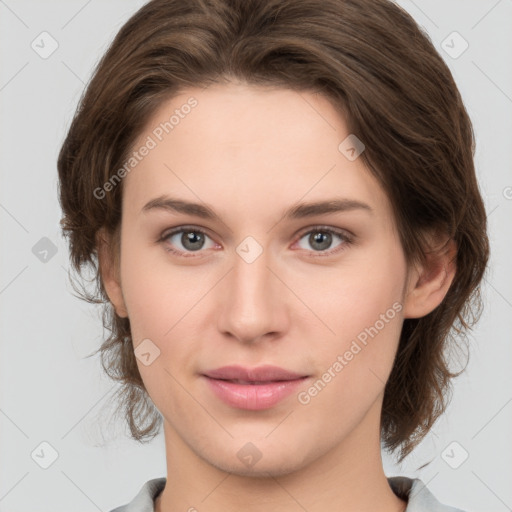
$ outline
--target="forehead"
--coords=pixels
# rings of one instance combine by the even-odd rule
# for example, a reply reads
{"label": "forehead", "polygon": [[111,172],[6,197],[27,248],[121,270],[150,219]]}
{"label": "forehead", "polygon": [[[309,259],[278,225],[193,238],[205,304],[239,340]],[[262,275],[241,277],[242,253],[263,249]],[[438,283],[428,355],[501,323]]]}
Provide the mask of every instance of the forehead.
{"label": "forehead", "polygon": [[361,158],[347,158],[346,150],[352,139],[345,120],[327,98],[317,93],[239,84],[215,84],[205,88],[188,88],[161,104],[144,128],[133,147],[134,152],[146,145],[150,148],[127,176],[124,191],[129,207],[141,209],[148,200],[166,194],[194,201],[204,200],[218,211],[233,209],[241,216],[272,214],[274,206],[279,209],[302,200],[313,201],[335,196],[355,199],[369,203],[377,210],[388,211],[387,198],[378,183],[365,167]]}

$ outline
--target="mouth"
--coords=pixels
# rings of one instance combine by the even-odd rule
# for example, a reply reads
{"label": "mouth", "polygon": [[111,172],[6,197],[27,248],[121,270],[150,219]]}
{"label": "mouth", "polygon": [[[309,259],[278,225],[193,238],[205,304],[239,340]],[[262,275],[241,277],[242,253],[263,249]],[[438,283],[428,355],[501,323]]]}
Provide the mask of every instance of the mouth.
{"label": "mouth", "polygon": [[236,384],[249,385],[264,385],[276,383],[281,382],[289,382],[293,380],[301,380],[299,379],[294,379],[286,380],[286,379],[270,381],[248,381],[237,379],[214,379],[217,380]]}
{"label": "mouth", "polygon": [[209,389],[217,399],[234,408],[249,410],[262,410],[272,408],[291,394],[310,376],[293,372],[274,366],[267,365],[251,369],[238,366],[229,366],[206,372],[202,376],[205,380]]}

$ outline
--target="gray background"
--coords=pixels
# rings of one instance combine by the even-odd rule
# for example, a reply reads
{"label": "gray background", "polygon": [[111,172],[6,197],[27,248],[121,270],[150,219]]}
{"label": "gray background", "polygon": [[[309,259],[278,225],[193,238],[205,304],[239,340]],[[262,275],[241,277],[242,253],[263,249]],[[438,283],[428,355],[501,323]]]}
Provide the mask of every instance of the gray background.
{"label": "gray background", "polygon": [[[107,511],[132,499],[146,480],[166,474],[163,436],[144,446],[127,439],[122,422],[109,422],[109,399],[117,387],[101,374],[99,359],[84,357],[100,345],[102,334],[99,310],[73,297],[68,278],[68,252],[59,230],[60,211],[57,199],[56,157],[80,95],[94,66],[123,22],[142,4],[143,0],[67,0],[58,1],[0,0],[0,108],[1,112],[0,263],[0,510],[12,512]],[[512,509],[512,384],[510,329],[512,325],[511,241],[512,191],[511,153],[512,139],[512,0],[403,0],[399,2],[425,28],[453,72],[474,123],[477,140],[477,173],[488,212],[493,259],[482,290],[486,305],[484,315],[471,337],[471,356],[467,372],[456,380],[453,400],[448,412],[418,449],[399,467],[385,455],[385,466],[388,476],[402,474],[421,478],[441,501],[475,512],[502,512]],[[470,45],[459,57],[463,42],[451,35],[456,30]],[[40,56],[54,44],[45,31],[59,44],[52,56]],[[59,456],[46,470],[42,466],[52,463],[52,448]],[[450,56],[442,48],[451,45]]]}

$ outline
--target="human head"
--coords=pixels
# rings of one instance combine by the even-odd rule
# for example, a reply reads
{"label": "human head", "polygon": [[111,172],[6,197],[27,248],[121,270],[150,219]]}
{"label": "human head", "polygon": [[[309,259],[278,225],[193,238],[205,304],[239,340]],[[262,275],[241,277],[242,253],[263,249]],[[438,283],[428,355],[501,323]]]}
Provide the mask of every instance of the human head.
{"label": "human head", "polygon": [[214,1],[157,1],[149,2],[127,22],[100,63],[84,95],[59,157],[60,197],[64,213],[63,228],[69,236],[72,260],[77,271],[88,264],[97,270],[98,299],[106,301],[105,324],[113,332],[101,348],[104,365],[111,376],[122,382],[129,426],[134,437],[140,439],[155,433],[160,419],[146,396],[130,339],[130,322],[113,311],[96,264],[99,230],[111,235],[112,254],[118,255],[123,193],[123,179],[108,191],[103,187],[122,167],[146,124],[163,103],[188,87],[206,86],[234,78],[256,86],[274,86],[296,91],[315,91],[325,95],[346,121],[348,130],[364,142],[365,150],[359,157],[382,187],[391,205],[405,259],[410,266],[426,261],[434,235],[452,239],[457,247],[456,274],[443,302],[426,317],[405,319],[400,337],[396,359],[385,390],[382,417],[382,437],[388,447],[406,455],[430,428],[443,410],[451,376],[444,352],[453,332],[461,335],[478,314],[478,288],[488,257],[485,212],[476,181],[473,161],[474,143],[471,123],[451,74],[425,34],[403,10],[387,0]]}

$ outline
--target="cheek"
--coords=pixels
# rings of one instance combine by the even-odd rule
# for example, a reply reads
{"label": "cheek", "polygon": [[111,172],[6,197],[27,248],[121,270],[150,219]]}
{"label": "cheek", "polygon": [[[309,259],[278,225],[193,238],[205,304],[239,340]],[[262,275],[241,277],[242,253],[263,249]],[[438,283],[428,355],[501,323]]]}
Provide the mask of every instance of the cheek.
{"label": "cheek", "polygon": [[166,394],[165,390],[175,389],[175,382],[172,377],[179,372],[186,372],[194,368],[194,357],[197,357],[198,349],[196,345],[202,338],[201,326],[197,320],[204,312],[205,301],[201,300],[212,285],[206,274],[210,272],[198,267],[175,267],[158,251],[140,248],[140,244],[131,244],[127,235],[121,261],[121,278],[124,297],[129,317],[134,350],[138,353],[146,346],[159,355],[150,365],[143,364],[142,359],[137,358],[137,364],[143,381],[151,396],[157,400]]}
{"label": "cheek", "polygon": [[131,324],[132,334],[135,340],[148,337],[163,341],[186,318],[189,311],[195,307],[205,293],[208,281],[207,277],[210,270],[199,266],[193,267],[177,266],[171,262],[163,248],[146,247],[127,233],[121,260],[121,277],[123,294]]}
{"label": "cheek", "polygon": [[307,303],[313,313],[322,320],[329,329],[323,329],[331,340],[339,340],[342,345],[356,338],[361,333],[364,340],[364,330],[376,325],[382,338],[396,339],[400,329],[400,322],[393,321],[402,308],[402,296],[406,271],[405,259],[399,247],[381,244],[374,249],[358,253],[344,261],[336,268],[332,268],[323,273],[317,272],[312,287],[311,280],[297,279],[295,283],[302,283],[302,287],[297,287],[297,294],[307,298]]}
{"label": "cheek", "polygon": [[[324,343],[315,350],[318,363],[317,372],[322,375],[320,386],[326,382],[337,397],[349,402],[355,400],[366,402],[382,390],[390,374],[398,345],[402,324],[402,294],[406,269],[405,260],[399,247],[388,247],[384,250],[370,252],[365,258],[355,259],[325,275],[315,286],[298,292],[308,297],[308,305],[330,330],[322,326]],[[309,336],[314,337],[314,333],[310,332]]]}
{"label": "cheek", "polygon": [[340,314],[344,305],[348,311],[352,306],[349,300],[345,305],[338,302],[338,308],[331,317],[336,334],[332,343],[328,343],[315,352],[316,366],[316,379],[298,396],[300,404],[307,405],[306,409],[316,411],[320,424],[327,418],[333,436],[348,431],[361,421],[374,402],[381,396],[392,369],[402,325],[401,306],[399,301],[392,303],[380,296],[380,301],[374,298],[364,303],[364,309],[355,307],[353,315]]}

